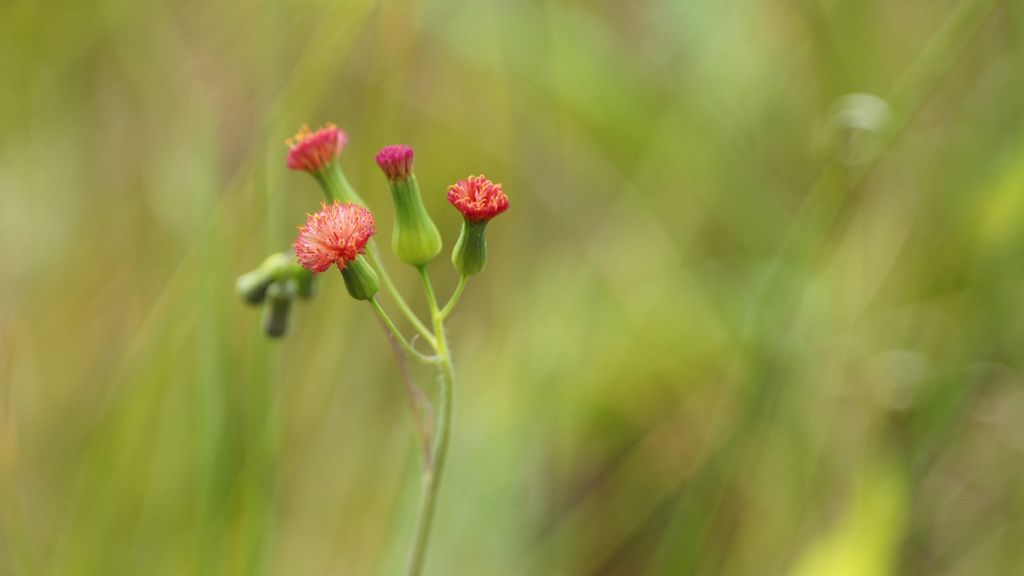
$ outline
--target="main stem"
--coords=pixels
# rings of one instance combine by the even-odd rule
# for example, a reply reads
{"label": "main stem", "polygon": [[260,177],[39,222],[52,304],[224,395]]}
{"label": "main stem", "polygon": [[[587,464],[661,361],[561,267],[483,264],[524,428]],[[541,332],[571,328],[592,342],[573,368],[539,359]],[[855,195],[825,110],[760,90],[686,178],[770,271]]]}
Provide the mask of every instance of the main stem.
{"label": "main stem", "polygon": [[436,349],[439,366],[439,408],[437,413],[433,447],[430,458],[425,466],[421,483],[421,491],[422,495],[413,544],[405,576],[417,576],[421,573],[429,541],[440,483],[446,460],[450,433],[454,373],[444,327],[442,316],[425,266],[420,266],[419,270],[427,297],[436,341]]}

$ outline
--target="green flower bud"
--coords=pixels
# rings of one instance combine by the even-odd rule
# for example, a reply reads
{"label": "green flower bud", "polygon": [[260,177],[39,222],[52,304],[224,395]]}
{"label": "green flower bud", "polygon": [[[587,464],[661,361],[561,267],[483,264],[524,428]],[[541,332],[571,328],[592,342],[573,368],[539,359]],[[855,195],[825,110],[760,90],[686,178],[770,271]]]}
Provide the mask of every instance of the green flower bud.
{"label": "green flower bud", "polygon": [[280,338],[285,335],[290,324],[290,317],[292,296],[284,282],[274,282],[266,289],[266,300],[264,304],[263,325],[265,333],[272,338]]}
{"label": "green flower bud", "polygon": [[385,146],[376,157],[376,161],[388,178],[389,186],[395,207],[396,220],[392,241],[393,250],[400,260],[415,266],[422,266],[437,256],[442,247],[442,241],[439,231],[427,212],[423,203],[416,178],[412,171],[413,150],[406,146]]}
{"label": "green flower bud", "polygon": [[349,261],[341,271],[347,290],[352,297],[358,300],[369,300],[373,298],[379,289],[379,280],[377,274],[362,255],[358,255],[354,260]]}
{"label": "green flower bud", "polygon": [[272,253],[254,270],[240,276],[236,283],[236,291],[245,302],[255,305],[264,302],[268,288],[273,282],[305,271],[294,261],[294,255],[290,252]]}
{"label": "green flower bud", "polygon": [[475,221],[464,220],[459,237],[454,247],[451,258],[454,267],[461,274],[467,276],[479,273],[486,266],[487,254],[485,231],[487,221]]}
{"label": "green flower bud", "polygon": [[273,280],[274,279],[258,269],[244,274],[237,279],[236,284],[236,291],[241,298],[248,304],[255,305],[263,302],[265,298],[267,290]]}

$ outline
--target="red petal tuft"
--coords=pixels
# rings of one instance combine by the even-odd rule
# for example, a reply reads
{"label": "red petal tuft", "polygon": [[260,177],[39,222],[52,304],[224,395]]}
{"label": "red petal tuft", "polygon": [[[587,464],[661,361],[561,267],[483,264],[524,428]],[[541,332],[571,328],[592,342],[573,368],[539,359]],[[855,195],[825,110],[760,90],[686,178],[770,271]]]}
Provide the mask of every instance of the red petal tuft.
{"label": "red petal tuft", "polygon": [[311,172],[320,172],[337,159],[347,142],[347,135],[333,124],[326,125],[312,133],[307,125],[303,125],[295,136],[285,141],[289,148],[286,162],[289,169]]}
{"label": "red petal tuft", "polygon": [[482,176],[471,176],[449,187],[447,194],[448,199],[468,220],[476,222],[489,220],[508,209],[509,201],[500,184],[493,183]]}

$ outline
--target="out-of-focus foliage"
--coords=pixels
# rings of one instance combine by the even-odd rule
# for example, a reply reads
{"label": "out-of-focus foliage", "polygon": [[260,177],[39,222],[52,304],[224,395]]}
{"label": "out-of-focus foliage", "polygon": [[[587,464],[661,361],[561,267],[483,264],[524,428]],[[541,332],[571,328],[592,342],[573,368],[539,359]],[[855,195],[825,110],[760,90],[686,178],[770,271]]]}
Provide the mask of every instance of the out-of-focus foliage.
{"label": "out-of-focus foliage", "polygon": [[[473,172],[503,183],[513,208],[489,227],[490,265],[471,282],[452,322],[458,383],[454,438],[428,573],[464,575],[1019,575],[1024,555],[1024,3],[1014,1],[706,0],[463,2],[223,0],[3,0],[0,11],[0,575],[395,574],[409,545],[417,487],[416,445],[392,352],[369,310],[348,298],[336,273],[324,276],[314,301],[297,303],[289,338],[275,344],[262,338],[258,313],[235,299],[234,279],[286,244],[320,198],[312,178],[285,170],[283,141],[302,123],[338,122],[351,136],[342,164],[390,236],[390,200],[371,156],[382,144],[413,144],[425,199],[451,248],[460,219],[443,198],[446,185]],[[456,280],[444,253],[430,268],[444,294]],[[416,277],[392,261],[401,285],[413,294]]]}

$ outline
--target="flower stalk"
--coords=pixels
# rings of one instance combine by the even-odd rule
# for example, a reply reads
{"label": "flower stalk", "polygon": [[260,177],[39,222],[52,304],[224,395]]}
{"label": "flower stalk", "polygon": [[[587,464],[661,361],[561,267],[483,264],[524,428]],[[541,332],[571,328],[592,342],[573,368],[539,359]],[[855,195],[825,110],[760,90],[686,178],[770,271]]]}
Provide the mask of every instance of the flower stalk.
{"label": "flower stalk", "polygon": [[330,200],[355,203],[365,207],[366,203],[351,185],[345,176],[338,163],[334,162],[323,170],[312,174],[321,187],[324,192],[326,197]]}
{"label": "flower stalk", "polygon": [[411,356],[423,362],[433,364],[438,362],[439,358],[436,356],[429,356],[419,351],[405,338],[376,298],[371,298],[369,301],[371,305],[388,330],[390,335],[399,343],[403,350]]}
{"label": "flower stalk", "polygon": [[439,370],[439,402],[430,457],[425,465],[421,480],[421,501],[416,523],[413,544],[407,565],[406,576],[418,576],[422,571],[434,519],[440,484],[447,459],[451,426],[454,382],[454,369],[448,347],[443,319],[425,266],[418,267],[426,295],[437,342],[436,348]]}
{"label": "flower stalk", "polygon": [[459,300],[468,280],[468,276],[464,274],[461,275],[456,288],[449,300],[440,312],[441,318],[444,319],[450,314]]}

